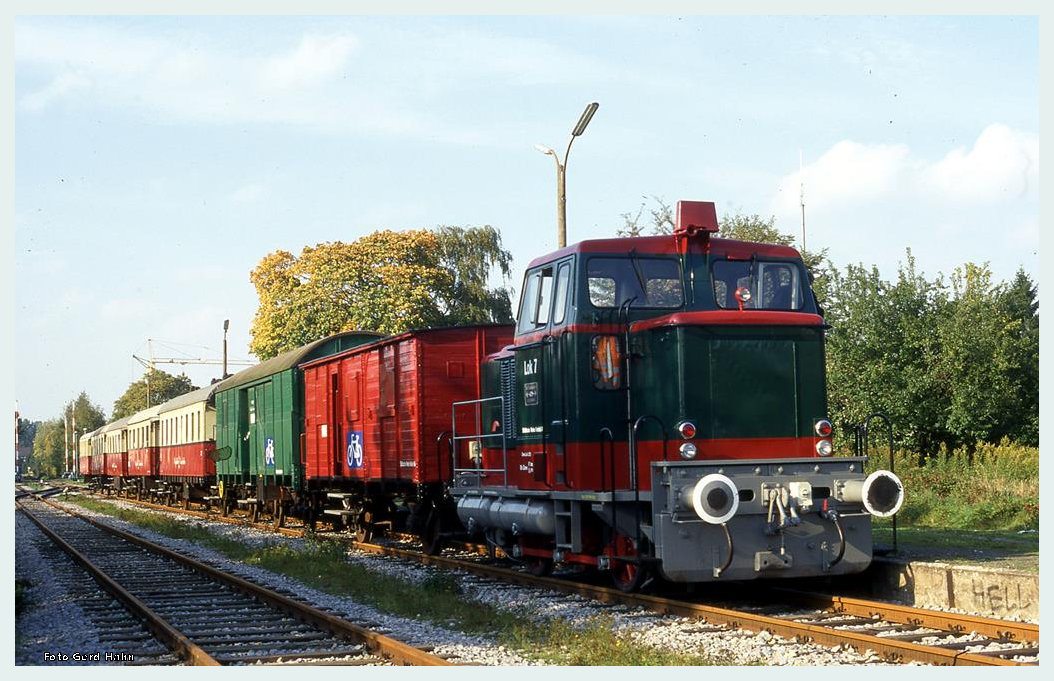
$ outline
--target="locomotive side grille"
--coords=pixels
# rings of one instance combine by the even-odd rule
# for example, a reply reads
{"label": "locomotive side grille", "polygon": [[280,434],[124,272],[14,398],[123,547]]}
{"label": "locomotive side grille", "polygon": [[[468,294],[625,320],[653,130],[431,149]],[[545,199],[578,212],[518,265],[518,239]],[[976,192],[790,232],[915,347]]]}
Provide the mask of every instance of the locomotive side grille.
{"label": "locomotive side grille", "polygon": [[516,436],[515,417],[516,371],[513,357],[501,359],[500,366],[501,394],[503,398],[502,417],[503,431],[506,439],[512,438]]}

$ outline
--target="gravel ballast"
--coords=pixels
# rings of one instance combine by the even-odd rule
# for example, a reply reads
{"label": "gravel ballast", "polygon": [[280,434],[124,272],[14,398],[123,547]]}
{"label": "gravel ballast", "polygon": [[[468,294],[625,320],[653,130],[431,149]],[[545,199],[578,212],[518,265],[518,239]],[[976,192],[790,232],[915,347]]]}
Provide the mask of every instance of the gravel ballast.
{"label": "gravel ballast", "polygon": [[[528,587],[516,586],[459,572],[450,574],[458,580],[463,596],[541,624],[556,617],[583,628],[599,620],[609,622],[615,630],[641,644],[673,652],[702,656],[733,665],[803,665],[816,666],[884,663],[876,654],[861,654],[854,650],[801,643],[765,632],[757,633],[740,630],[716,630],[697,619],[660,615],[637,608],[599,603],[577,596]],[[231,561],[215,551],[181,540],[174,540],[105,515],[106,522],[268,586],[293,593],[311,603],[353,621],[374,623],[384,633],[417,646],[432,646],[433,652],[459,663],[514,666],[537,664],[488,638],[459,632],[433,623],[389,615],[346,598],[327,594],[280,575]],[[281,543],[294,548],[305,548],[305,540],[218,521],[210,521],[168,512],[167,516],[205,528],[216,535],[259,547]],[[418,584],[441,569],[351,550],[346,558],[370,570]],[[46,630],[35,634],[34,620],[18,623],[29,637],[47,637]],[[157,513],[126,502],[114,501],[115,505]],[[77,511],[89,515],[99,515],[78,507]]]}

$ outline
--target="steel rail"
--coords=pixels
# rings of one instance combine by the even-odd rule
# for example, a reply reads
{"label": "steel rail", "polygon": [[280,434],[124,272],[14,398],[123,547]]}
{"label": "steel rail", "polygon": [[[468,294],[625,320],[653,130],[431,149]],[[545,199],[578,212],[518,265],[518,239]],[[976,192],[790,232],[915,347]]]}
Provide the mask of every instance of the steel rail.
{"label": "steel rail", "polygon": [[154,611],[144,602],[129,592],[56,533],[45,525],[41,520],[20,502],[15,501],[18,509],[23,513],[50,539],[80,565],[109,593],[122,603],[133,615],[142,619],[153,634],[182,659],[195,666],[217,666],[221,664]]}
{"label": "steel rail", "polygon": [[878,616],[887,621],[957,633],[967,633],[974,632],[993,639],[1017,642],[1039,643],[1039,625],[1031,623],[1001,620],[966,614],[921,609],[899,604],[883,603],[856,598],[773,587],[772,591],[785,598],[847,614],[865,617]]}
{"label": "steel rail", "polygon": [[[355,544],[358,548],[372,553],[414,560],[424,564],[466,571],[478,575],[529,586],[546,588],[563,593],[573,593],[604,602],[640,606],[655,612],[704,619],[711,623],[728,625],[737,628],[760,631],[829,646],[848,645],[861,652],[873,651],[888,659],[943,665],[1018,666],[1027,664],[984,654],[972,653],[885,638],[870,634],[835,629],[824,626],[702,604],[697,604],[643,594],[630,594],[611,588],[548,577],[538,577],[506,568],[480,564],[439,556],[428,556],[414,551],[372,544]],[[902,611],[914,609],[894,606]]]}
{"label": "steel rail", "polygon": [[455,666],[452,662],[387,636],[370,630],[268,589],[262,586],[195,560],[172,550],[60,506],[46,500],[42,501],[111,534],[192,568],[245,593],[249,594],[298,618],[336,634],[346,636],[367,646],[370,650],[397,665],[432,666]]}

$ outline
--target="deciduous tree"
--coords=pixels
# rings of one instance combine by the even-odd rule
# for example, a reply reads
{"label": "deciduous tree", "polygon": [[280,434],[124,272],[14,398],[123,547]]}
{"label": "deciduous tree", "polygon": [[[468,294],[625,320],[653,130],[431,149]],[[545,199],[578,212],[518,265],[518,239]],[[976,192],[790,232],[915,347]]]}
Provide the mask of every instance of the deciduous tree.
{"label": "deciduous tree", "polygon": [[38,429],[34,441],[32,453],[28,466],[36,475],[47,477],[57,477],[63,473],[65,468],[64,425],[61,419],[52,419],[42,423]]}
{"label": "deciduous tree", "polygon": [[116,420],[129,416],[149,407],[159,405],[178,396],[196,389],[189,378],[184,374],[174,376],[166,372],[156,369],[149,369],[140,379],[130,384],[123,395],[115,401],[112,418]]}
{"label": "deciduous tree", "polygon": [[415,328],[474,323],[507,323],[511,321],[511,291],[505,287],[491,287],[489,281],[495,266],[503,283],[511,269],[511,254],[502,248],[498,230],[489,227],[441,227],[436,230],[378,231],[350,243],[336,242],[305,247],[298,258],[282,250],[264,257],[250,275],[260,301],[252,327],[250,348],[261,360],[340,331],[357,329],[396,333]]}

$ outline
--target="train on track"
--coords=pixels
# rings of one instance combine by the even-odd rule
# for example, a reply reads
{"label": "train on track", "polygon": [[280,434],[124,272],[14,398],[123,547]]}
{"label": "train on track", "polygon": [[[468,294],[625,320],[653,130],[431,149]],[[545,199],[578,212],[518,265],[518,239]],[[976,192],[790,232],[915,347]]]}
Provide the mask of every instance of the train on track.
{"label": "train on track", "polygon": [[78,470],[93,483],[121,494],[214,505],[226,514],[236,506],[280,524],[289,516],[346,527],[361,540],[388,529],[414,532],[433,553],[453,534],[479,536],[539,574],[561,563],[609,572],[618,588],[634,590],[651,576],[682,583],[847,574],[865,569],[872,559],[871,518],[893,516],[903,503],[903,485],[891,471],[866,472],[864,456],[833,456],[826,398],[824,324],[802,258],[792,247],[718,238],[715,204],[681,201],[673,235],[583,241],[534,260],[526,270],[516,324],[418,330],[392,336],[356,331],[337,334],[275,357],[215,383],[82,436]]}

